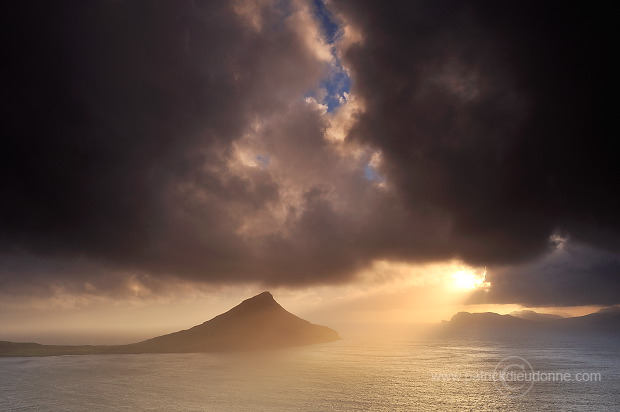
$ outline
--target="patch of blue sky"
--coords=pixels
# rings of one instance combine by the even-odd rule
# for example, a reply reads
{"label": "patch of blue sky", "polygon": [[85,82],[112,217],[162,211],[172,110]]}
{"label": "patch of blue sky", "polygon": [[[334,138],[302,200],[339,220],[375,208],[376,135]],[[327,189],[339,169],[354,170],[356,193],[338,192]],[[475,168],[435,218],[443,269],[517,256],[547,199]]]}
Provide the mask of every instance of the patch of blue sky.
{"label": "patch of blue sky", "polygon": [[385,181],[385,179],[379,174],[377,172],[370,164],[368,164],[364,166],[364,176],[367,180],[376,182],[381,183]]}
{"label": "patch of blue sky", "polygon": [[271,158],[269,155],[262,155],[260,154],[256,156],[255,160],[257,165],[258,165],[262,168],[268,168],[270,164]]}
{"label": "patch of blue sky", "polygon": [[[336,55],[334,44],[342,34],[342,30],[335,19],[333,15],[327,8],[323,0],[313,0],[314,10],[315,16],[320,24],[323,35],[327,43],[331,46],[333,59],[334,64],[329,67],[328,75],[320,83],[319,88],[325,91],[325,97],[320,99],[323,104],[327,105],[327,111],[330,112],[334,110],[345,101],[344,93],[350,93],[351,80]],[[317,92],[314,92],[305,97],[312,97],[317,98]]]}
{"label": "patch of blue sky", "polygon": [[323,101],[328,107],[328,112],[332,111],[339,106],[345,101],[344,93],[349,93],[351,84],[351,81],[347,73],[339,65],[338,67],[333,68],[329,77],[325,79],[321,82],[320,87],[326,90],[327,94]]}
{"label": "patch of blue sky", "polygon": [[336,22],[331,12],[327,8],[323,0],[313,0],[314,10],[315,16],[320,23],[324,35],[328,44],[333,44],[337,40],[340,35],[341,30],[339,26]]}
{"label": "patch of blue sky", "polygon": [[[346,94],[350,93],[351,84],[351,80],[348,74],[343,67],[335,52],[335,44],[342,35],[343,32],[333,15],[326,7],[324,0],[313,0],[314,11],[315,17],[320,24],[321,30],[326,42],[331,48],[333,63],[329,68],[328,74],[321,82],[319,86],[319,90],[310,93],[305,97],[312,97],[316,99],[321,103],[327,106],[327,112],[332,112],[346,101]],[[364,167],[364,178],[369,181],[375,182],[380,184],[385,182],[385,178],[379,174],[369,161]],[[319,94],[322,98],[317,98]]]}

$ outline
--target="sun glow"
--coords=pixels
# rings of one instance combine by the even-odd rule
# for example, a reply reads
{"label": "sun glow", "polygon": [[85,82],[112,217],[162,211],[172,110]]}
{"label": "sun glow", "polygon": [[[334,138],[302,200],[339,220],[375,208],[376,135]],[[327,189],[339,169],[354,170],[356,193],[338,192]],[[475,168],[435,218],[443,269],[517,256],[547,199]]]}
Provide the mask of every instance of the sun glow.
{"label": "sun glow", "polygon": [[489,282],[485,282],[486,270],[479,274],[471,271],[462,270],[457,272],[452,275],[453,285],[455,288],[460,289],[470,290],[489,286]]}

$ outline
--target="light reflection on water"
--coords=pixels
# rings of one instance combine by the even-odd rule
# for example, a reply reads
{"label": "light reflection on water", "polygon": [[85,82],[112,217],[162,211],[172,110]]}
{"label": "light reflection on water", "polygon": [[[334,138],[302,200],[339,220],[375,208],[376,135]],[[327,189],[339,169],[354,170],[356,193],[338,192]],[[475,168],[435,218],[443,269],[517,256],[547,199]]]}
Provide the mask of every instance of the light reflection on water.
{"label": "light reflection on water", "polygon": [[[254,354],[172,354],[67,356],[40,358],[0,358],[0,411],[101,411],[120,410],[143,411],[326,411],[507,410],[530,411],[572,410],[579,411],[613,411],[620,405],[620,357],[617,340],[517,340],[444,339],[408,341],[345,340],[329,344]],[[519,356],[528,360],[536,370],[551,372],[600,372],[601,382],[536,382],[528,393],[521,397],[504,397],[491,381],[440,381],[431,379],[435,373],[467,374],[493,370],[498,361],[508,356]]]}

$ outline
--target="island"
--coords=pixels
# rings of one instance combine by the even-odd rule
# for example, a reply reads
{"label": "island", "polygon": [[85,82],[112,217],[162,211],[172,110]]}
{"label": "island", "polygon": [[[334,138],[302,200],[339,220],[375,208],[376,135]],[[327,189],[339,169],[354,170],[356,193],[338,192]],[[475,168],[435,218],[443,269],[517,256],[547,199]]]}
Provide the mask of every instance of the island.
{"label": "island", "polygon": [[230,310],[194,327],[132,344],[122,345],[83,345],[79,346],[57,345],[45,345],[34,343],[23,343],[0,341],[0,356],[47,356],[97,354],[181,353],[250,351],[291,347],[333,342],[341,339],[337,332],[329,327],[313,324],[292,314],[279,305],[269,292],[264,292],[244,301]]}

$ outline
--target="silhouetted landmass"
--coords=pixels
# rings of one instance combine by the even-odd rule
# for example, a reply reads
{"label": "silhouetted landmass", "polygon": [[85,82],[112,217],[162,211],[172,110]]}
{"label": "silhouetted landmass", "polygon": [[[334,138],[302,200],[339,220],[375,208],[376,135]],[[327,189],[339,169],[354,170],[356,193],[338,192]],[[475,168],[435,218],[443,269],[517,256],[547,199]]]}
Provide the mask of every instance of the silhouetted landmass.
{"label": "silhouetted landmass", "polygon": [[554,314],[538,313],[534,311],[530,310],[524,310],[520,311],[511,312],[510,315],[516,317],[524,319],[544,322],[546,321],[562,319],[565,317],[558,315]]}
{"label": "silhouetted landmass", "polygon": [[113,346],[98,346],[84,345],[80,346],[66,345],[46,345],[34,343],[20,343],[4,341],[0,341],[0,357],[5,356],[17,357],[24,356],[46,356],[69,355],[91,354],[100,353],[118,353],[109,350],[113,348]]}
{"label": "silhouetted landmass", "polygon": [[277,303],[269,292],[264,292],[254,297],[246,300],[229,311],[193,328],[158,337],[134,344],[126,347],[139,351],[150,352],[193,352],[250,350],[297,346],[336,341],[340,338],[335,331],[327,327],[313,324],[290,313]]}
{"label": "silhouetted landmass", "polygon": [[614,307],[610,308],[606,308],[594,313],[583,316],[570,318],[565,318],[554,322],[554,325],[568,330],[572,329],[579,330],[585,330],[609,332],[613,332],[620,333],[620,307]]}
{"label": "silhouetted landmass", "polygon": [[598,312],[583,316],[566,318],[556,315],[541,314],[531,311],[527,311],[526,316],[502,315],[490,312],[478,313],[460,312],[454,315],[450,321],[443,323],[442,333],[447,334],[517,334],[521,335],[526,334],[560,333],[565,334],[620,334],[620,308],[615,307],[604,309]]}
{"label": "silhouetted landmass", "polygon": [[33,343],[17,343],[0,341],[0,356],[43,356],[93,354],[156,353],[178,353],[240,351],[271,349],[331,342],[341,339],[336,331],[324,326],[313,324],[290,313],[277,303],[269,292],[264,292],[254,297],[246,300],[230,310],[202,324],[195,327],[132,344],[108,346],[74,346],[44,345]]}

